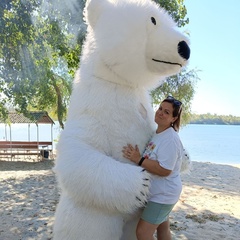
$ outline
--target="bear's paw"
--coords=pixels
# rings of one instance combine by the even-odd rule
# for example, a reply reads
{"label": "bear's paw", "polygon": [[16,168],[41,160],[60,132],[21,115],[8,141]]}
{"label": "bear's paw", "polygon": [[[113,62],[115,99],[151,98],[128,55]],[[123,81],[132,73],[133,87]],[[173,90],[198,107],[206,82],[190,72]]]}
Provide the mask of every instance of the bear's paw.
{"label": "bear's paw", "polygon": [[150,177],[149,173],[147,173],[146,169],[143,169],[141,172],[143,173],[143,177],[142,180],[143,180],[142,184],[142,188],[139,194],[136,196],[137,204],[138,207],[141,207],[146,205],[149,192],[150,182]]}

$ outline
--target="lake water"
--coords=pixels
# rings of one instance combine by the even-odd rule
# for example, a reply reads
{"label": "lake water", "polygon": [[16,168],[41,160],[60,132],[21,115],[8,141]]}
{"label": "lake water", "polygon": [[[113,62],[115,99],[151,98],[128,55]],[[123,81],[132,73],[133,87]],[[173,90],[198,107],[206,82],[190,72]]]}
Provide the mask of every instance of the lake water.
{"label": "lake water", "polygon": [[[181,129],[179,134],[184,145],[190,154],[193,161],[208,162],[226,164],[240,164],[240,125],[209,125],[193,124],[189,124]],[[28,124],[12,124],[11,129],[12,140],[26,140],[37,141],[37,129],[35,124],[31,124],[29,130],[30,130],[28,135]],[[51,140],[51,126],[44,124],[39,124],[38,129],[39,135],[39,141],[47,141]],[[9,140],[10,134],[10,130],[8,126],[5,130],[5,124],[0,124],[0,140],[6,140],[5,133],[7,133],[7,140]],[[53,131],[54,149],[56,146],[57,140],[59,136],[60,130],[59,125],[56,123],[53,127]]]}
{"label": "lake water", "polygon": [[211,125],[193,124],[189,124],[181,129],[179,134],[183,143],[185,147],[189,152],[193,161],[210,162],[214,163],[227,164],[240,164],[240,125]]}

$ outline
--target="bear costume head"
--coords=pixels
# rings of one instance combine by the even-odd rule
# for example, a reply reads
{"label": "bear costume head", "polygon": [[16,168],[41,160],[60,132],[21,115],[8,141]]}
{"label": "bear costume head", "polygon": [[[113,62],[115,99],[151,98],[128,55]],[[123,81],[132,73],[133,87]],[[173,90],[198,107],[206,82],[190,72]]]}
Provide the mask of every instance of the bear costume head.
{"label": "bear costume head", "polygon": [[54,227],[54,240],[73,240],[77,239],[86,240],[134,240],[136,224],[139,218],[139,212],[147,200],[149,191],[150,175],[140,167],[123,158],[121,150],[128,143],[137,144],[142,152],[156,128],[153,112],[149,95],[149,90],[160,84],[165,77],[179,72],[183,66],[187,64],[190,54],[187,38],[177,30],[175,24],[168,14],[155,3],[149,0],[88,0],[84,10],[84,14],[87,25],[87,32],[81,55],[80,67],[76,74],[65,128],[62,132],[57,147],[57,157],[54,169],[61,189],[61,197],[56,211]]}
{"label": "bear costume head", "polygon": [[114,81],[135,86],[140,86],[144,85],[149,86],[159,84],[160,77],[165,77],[178,72],[185,66],[190,55],[190,51],[186,37],[179,33],[176,28],[176,25],[166,12],[153,2],[142,0],[132,0],[106,1],[92,0],[86,2],[85,14],[85,18],[88,25],[88,30],[87,42],[89,45],[85,48],[88,52],[94,49],[96,56],[95,62],[101,60],[96,69],[103,78],[106,76],[105,72],[111,70],[112,74],[121,78],[111,77],[110,81]]}

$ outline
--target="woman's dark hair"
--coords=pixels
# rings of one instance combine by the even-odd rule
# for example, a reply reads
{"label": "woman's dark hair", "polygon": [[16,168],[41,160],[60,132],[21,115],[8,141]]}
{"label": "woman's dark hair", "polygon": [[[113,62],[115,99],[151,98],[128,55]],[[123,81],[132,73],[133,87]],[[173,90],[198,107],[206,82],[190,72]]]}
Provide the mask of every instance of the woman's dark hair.
{"label": "woman's dark hair", "polygon": [[181,118],[182,110],[182,102],[178,100],[171,96],[169,96],[162,101],[163,102],[167,102],[172,104],[173,108],[173,117],[177,117],[177,118],[172,124],[172,126],[176,132],[178,132],[180,127]]}

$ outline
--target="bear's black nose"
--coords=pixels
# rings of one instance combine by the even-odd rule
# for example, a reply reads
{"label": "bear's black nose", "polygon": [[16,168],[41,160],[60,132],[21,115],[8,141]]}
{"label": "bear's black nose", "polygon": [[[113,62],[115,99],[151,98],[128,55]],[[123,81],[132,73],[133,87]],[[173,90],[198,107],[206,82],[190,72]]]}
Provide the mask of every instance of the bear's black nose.
{"label": "bear's black nose", "polygon": [[190,49],[188,45],[185,41],[181,41],[180,43],[179,41],[178,48],[178,52],[180,55],[182,57],[187,60],[189,59],[190,55]]}

